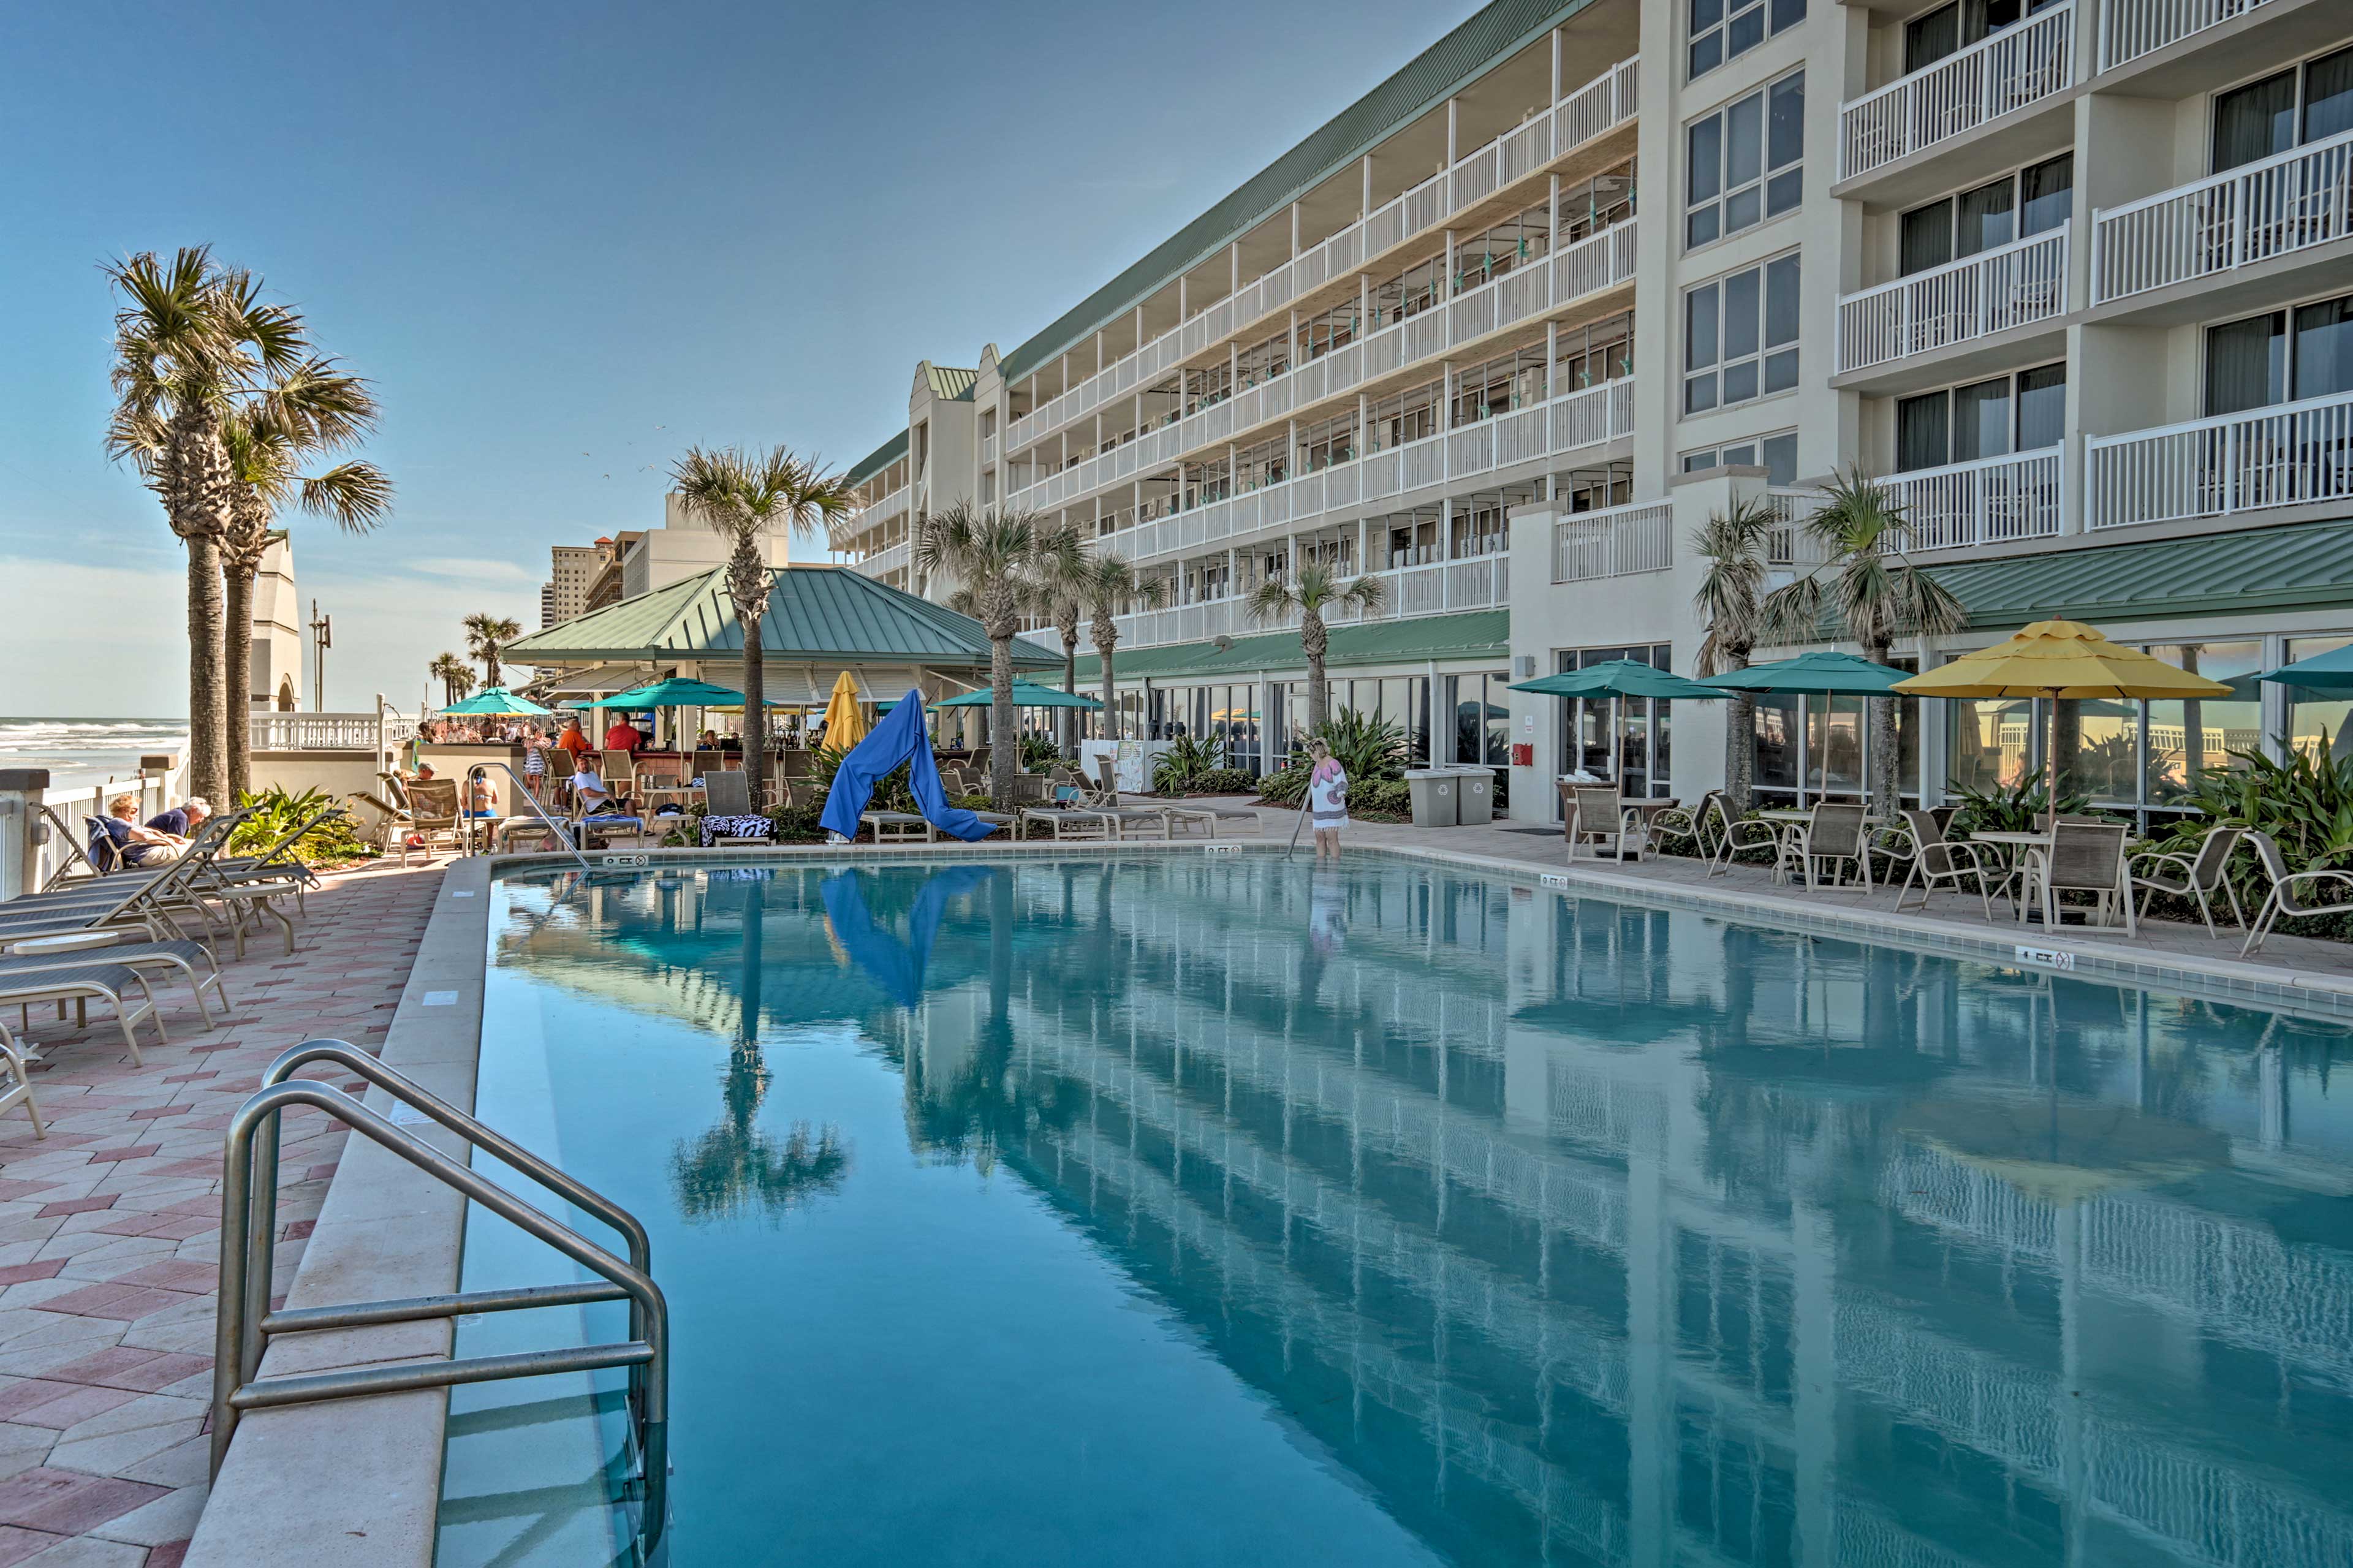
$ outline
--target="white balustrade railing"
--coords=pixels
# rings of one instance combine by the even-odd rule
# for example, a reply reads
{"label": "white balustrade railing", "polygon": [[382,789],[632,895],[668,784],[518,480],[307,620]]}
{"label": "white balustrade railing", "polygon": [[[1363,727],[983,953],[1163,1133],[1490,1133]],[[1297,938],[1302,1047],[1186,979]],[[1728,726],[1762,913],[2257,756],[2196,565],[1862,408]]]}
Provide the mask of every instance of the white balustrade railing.
{"label": "white balustrade railing", "polygon": [[1837,319],[1837,369],[1841,373],[1859,370],[2063,316],[2066,307],[2068,230],[2063,226],[1841,298]]}
{"label": "white balustrade railing", "polygon": [[2086,439],[2088,475],[2087,526],[2096,529],[2180,519],[2228,515],[2259,509],[2353,500],[2353,393],[2336,394],[2158,428]]}
{"label": "white balustrade railing", "polygon": [[1841,107],[1840,177],[1852,178],[1891,163],[2063,90],[2073,81],[2073,5],[2071,0],[1996,33]]}
{"label": "white balustrade railing", "polygon": [[911,558],[911,542],[902,538],[896,542],[867,555],[856,563],[856,570],[870,578],[881,579],[909,565]]}
{"label": "white balustrade railing", "polygon": [[1316,360],[1042,478],[1009,496],[1012,506],[1044,510],[1204,449],[1214,448],[1306,405],[1315,399],[1339,396],[1366,380],[1443,355],[1461,344],[1550,309],[1632,283],[1637,252],[1636,223],[1630,219],[1562,249],[1546,264],[1519,268],[1461,294],[1445,307],[1424,311]]}
{"label": "white balustrade railing", "polygon": [[2347,132],[2135,202],[2094,212],[2092,301],[2100,304],[2345,239],[2353,233],[2353,132]]}
{"label": "white balustrade railing", "polygon": [[[1496,553],[1365,574],[1382,585],[1382,603],[1368,612],[1351,607],[1326,614],[1327,625],[1337,626],[1504,606],[1509,601],[1509,561],[1506,555]],[[1114,616],[1122,647],[1148,647],[1202,641],[1223,636],[1250,636],[1296,628],[1297,614],[1261,620],[1248,612],[1245,599],[1238,596]]]}
{"label": "white balustrade railing", "polygon": [[[377,712],[272,712],[249,714],[248,743],[252,752],[326,751],[377,752],[386,744],[386,732]],[[414,734],[413,723],[407,733]]]}
{"label": "white balustrade railing", "polygon": [[1636,112],[1640,60],[1630,58],[1565,95],[1557,104],[1471,153],[1332,237],[1216,302],[1007,426],[1007,451],[1017,452],[1117,396],[1142,385],[1303,293],[1345,274],[1583,145],[1629,121]]}
{"label": "white balustrade railing", "polygon": [[2054,536],[2062,532],[2065,497],[2063,448],[2049,447],[1894,475],[1884,480],[1891,500],[1905,510],[1905,542],[1911,549],[1934,550]]}
{"label": "white balustrade railing", "polygon": [[2112,69],[2258,8],[2270,0],[2105,0],[2098,68]]}
{"label": "white balustrade railing", "polygon": [[1629,504],[1560,519],[1555,528],[1553,581],[1557,584],[1667,570],[1672,566],[1672,506],[1667,502]]}

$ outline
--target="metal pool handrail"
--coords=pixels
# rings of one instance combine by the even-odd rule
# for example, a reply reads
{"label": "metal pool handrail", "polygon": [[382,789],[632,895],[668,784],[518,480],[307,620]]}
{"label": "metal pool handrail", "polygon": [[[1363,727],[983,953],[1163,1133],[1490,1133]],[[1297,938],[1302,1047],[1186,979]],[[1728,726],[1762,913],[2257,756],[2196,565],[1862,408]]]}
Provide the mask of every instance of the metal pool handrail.
{"label": "metal pool handrail", "polygon": [[[584,850],[565,826],[558,823],[544,810],[526,783],[507,762],[484,760],[474,763],[467,769],[465,788],[460,800],[460,820],[464,825],[470,852],[477,822],[467,801],[470,800],[474,781],[493,766],[506,773],[514,784],[518,798],[528,804],[533,814],[549,827],[553,835],[566,846],[579,862],[584,872],[592,870]],[[495,848],[495,829],[491,836]]]}
{"label": "metal pool handrail", "polygon": [[[327,1084],[300,1079],[267,1085],[235,1112],[226,1136],[210,1468],[216,1479],[244,1411],[512,1378],[622,1367],[632,1369],[630,1403],[643,1473],[638,1535],[649,1557],[662,1535],[667,1510],[669,1330],[666,1300],[649,1276]],[[273,1250],[253,1245],[253,1215],[269,1215],[274,1235],[278,1169],[255,1158],[262,1128],[269,1127],[274,1154],[276,1121],[289,1106],[314,1107],[558,1250],[605,1281],[516,1288],[268,1312]],[[453,1318],[465,1314],[621,1300],[632,1303],[633,1339],[625,1342],[262,1378],[259,1374],[265,1335]],[[470,1118],[444,1106],[450,1115],[488,1132]]]}

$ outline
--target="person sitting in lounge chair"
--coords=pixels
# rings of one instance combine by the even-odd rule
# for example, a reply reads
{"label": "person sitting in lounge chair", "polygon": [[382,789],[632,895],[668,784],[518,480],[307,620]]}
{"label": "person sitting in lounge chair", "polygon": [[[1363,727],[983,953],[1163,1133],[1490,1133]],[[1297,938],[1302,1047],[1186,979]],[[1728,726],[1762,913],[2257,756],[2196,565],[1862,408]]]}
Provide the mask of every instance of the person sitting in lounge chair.
{"label": "person sitting in lounge chair", "polygon": [[209,802],[201,796],[191,796],[176,808],[168,809],[149,819],[145,826],[150,829],[184,841],[193,837],[213,814]]}
{"label": "person sitting in lounge chair", "polygon": [[139,805],[138,796],[123,793],[109,801],[107,818],[99,819],[122,863],[129,866],[154,866],[177,858],[186,848],[187,839],[139,824],[135,819]]}
{"label": "person sitting in lounge chair", "polygon": [[629,808],[626,798],[616,795],[606,786],[594,761],[584,760],[578,764],[572,777],[574,795],[585,817],[626,813]]}

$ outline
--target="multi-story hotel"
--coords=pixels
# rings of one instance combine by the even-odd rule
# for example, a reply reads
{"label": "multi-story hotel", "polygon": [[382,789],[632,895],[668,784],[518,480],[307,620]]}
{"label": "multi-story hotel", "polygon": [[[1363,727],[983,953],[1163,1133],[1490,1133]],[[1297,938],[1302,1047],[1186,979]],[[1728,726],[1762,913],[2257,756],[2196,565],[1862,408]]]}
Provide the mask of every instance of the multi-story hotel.
{"label": "multi-story hotel", "polygon": [[[1217,734],[1239,763],[1279,762],[1303,708],[1296,630],[1251,621],[1242,601],[1260,582],[1314,560],[1385,582],[1385,604],[1333,634],[1334,701],[1396,718],[1422,756],[1505,769],[1514,816],[1555,820],[1554,775],[1580,767],[1619,776],[1629,793],[1693,795],[1721,781],[1727,703],[1582,703],[1507,691],[1533,675],[1630,654],[1691,674],[1704,636],[1691,535],[1710,514],[1758,494],[1799,523],[1825,477],[1856,466],[1885,479],[1906,510],[1906,547],[1968,605],[1970,629],[1897,654],[1929,666],[2052,614],[2083,619],[2240,689],[2228,701],[2083,705],[2075,773],[2112,804],[2158,811],[2230,749],[2353,747],[2348,705],[2253,682],[2255,672],[2353,639],[2353,13],[2339,0],[1496,0],[1032,338],[969,369],[916,368],[905,427],[852,471],[867,504],[834,538],[865,572],[911,588],[911,520],[958,499],[1076,521],[1162,585],[1159,605],[1124,616],[1114,671],[1125,735]],[[2015,777],[2044,743],[2027,703],[1906,703],[1900,764],[1907,791]],[[1854,790],[1865,773],[1860,700],[1786,699],[1759,705],[1759,786],[1786,801]],[[1776,581],[1822,564],[1795,525],[1770,550]]]}

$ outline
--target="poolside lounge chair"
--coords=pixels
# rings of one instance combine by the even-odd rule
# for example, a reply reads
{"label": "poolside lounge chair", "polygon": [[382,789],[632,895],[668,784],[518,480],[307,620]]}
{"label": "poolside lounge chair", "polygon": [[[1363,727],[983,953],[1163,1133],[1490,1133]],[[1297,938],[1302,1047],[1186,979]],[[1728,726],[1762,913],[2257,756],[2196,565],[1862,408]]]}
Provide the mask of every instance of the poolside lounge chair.
{"label": "poolside lounge chair", "polygon": [[1784,836],[1777,874],[1800,876],[1810,890],[1823,885],[1818,879],[1820,868],[1828,868],[1829,886],[1844,888],[1844,868],[1849,862],[1856,866],[1860,889],[1867,896],[1872,889],[1866,808],[1862,805],[1823,803],[1815,805],[1808,821],[1793,825]]}
{"label": "poolside lounge chair", "polygon": [[1119,837],[1119,820],[1114,814],[1092,808],[1073,807],[1029,806],[1018,814],[1027,837],[1036,837],[1041,827],[1053,839],[1105,840]]}
{"label": "poolside lounge chair", "polygon": [[2039,900],[2046,930],[2057,931],[2063,916],[2057,895],[2071,891],[2093,893],[2096,900],[2085,924],[2110,928],[2119,921],[2128,936],[2137,932],[2137,919],[2124,853],[2129,829],[2122,823],[2070,822],[2063,818],[2052,827],[2049,847],[2029,849],[2021,865],[2022,886],[2019,917],[2023,920],[2028,903]]}
{"label": "poolside lounge chair", "polygon": [[0,971],[0,1006],[26,1007],[36,1002],[76,1002],[79,1010],[93,998],[111,1004],[135,1066],[144,1064],[133,1029],[141,1019],[153,1021],[160,1043],[169,1043],[151,987],[144,976],[126,963],[81,967],[31,967]]}
{"label": "poolside lounge chair", "polygon": [[2228,866],[2245,829],[2222,824],[2211,828],[2201,839],[2195,856],[2148,850],[2129,857],[2126,867],[2133,887],[2142,891],[2140,913],[2145,919],[2148,899],[2158,892],[2193,899],[2211,937],[2217,936],[2211,900],[2218,891],[2225,898],[2234,923],[2243,930],[2247,922],[2227,874]]}
{"label": "poolside lounge chair", "polygon": [[45,804],[39,806],[39,812],[55,829],[54,840],[65,849],[65,858],[47,875],[41,890],[47,891],[72,882],[93,879],[107,874],[87,852],[82,839],[54,808]]}
{"label": "poolside lounge chair", "polygon": [[2353,888],[2353,872],[2336,870],[2310,870],[2291,874],[2276,844],[2268,833],[2250,828],[2244,831],[2245,841],[2254,847],[2258,859],[2272,885],[2242,943],[2242,957],[2260,948],[2280,917],[2301,918],[2353,911],[2353,904],[2307,904],[2296,889],[2329,881]]}
{"label": "poolside lounge chair", "polygon": [[876,844],[897,842],[935,842],[938,836],[936,827],[926,818],[918,814],[884,810],[862,812],[860,821],[872,830]]}
{"label": "poolside lounge chair", "polygon": [[145,941],[136,930],[112,929],[30,938],[0,936],[0,980],[13,972],[122,965],[142,973],[177,973],[188,981],[204,1028],[213,1025],[205,994],[209,991],[226,1012],[229,1008],[216,956],[205,944],[191,940]]}
{"label": "poolside lounge chair", "polygon": [[34,1098],[24,1053],[5,1024],[0,1022],[0,1080],[8,1086],[0,1089],[0,1114],[23,1103],[32,1122],[37,1139],[46,1140],[46,1128]]}
{"label": "poolside lounge chair", "polygon": [[1915,884],[1920,888],[1920,907],[1925,910],[1931,892],[1941,887],[1958,888],[1965,880],[1975,879],[1988,921],[1992,921],[1991,897],[2008,889],[2010,874],[2006,868],[1987,863],[1985,847],[1945,838],[1935,817],[1926,810],[1910,809],[1901,813],[1912,838],[1911,868],[1897,894],[1894,909],[1901,912]]}

